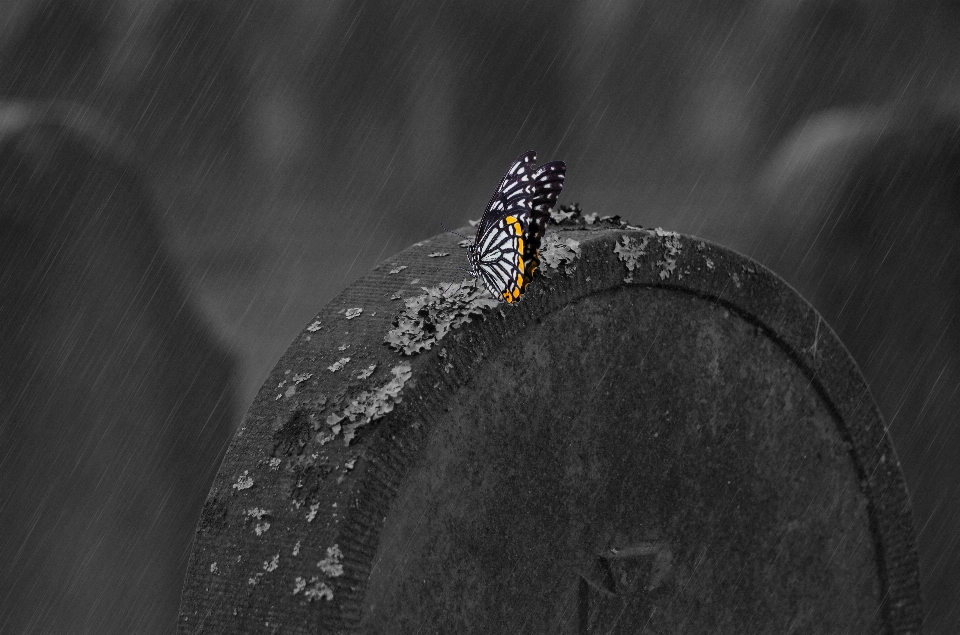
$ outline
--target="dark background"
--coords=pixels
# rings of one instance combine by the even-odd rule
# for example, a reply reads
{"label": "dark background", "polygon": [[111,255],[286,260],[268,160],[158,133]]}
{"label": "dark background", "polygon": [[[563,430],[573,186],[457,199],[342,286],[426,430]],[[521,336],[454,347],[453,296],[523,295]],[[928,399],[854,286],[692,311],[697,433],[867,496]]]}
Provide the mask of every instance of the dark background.
{"label": "dark background", "polygon": [[[179,588],[195,518],[222,448],[275,360],[321,306],[372,266],[411,243],[478,216],[505,168],[525,149],[568,163],[562,202],[714,240],[757,258],[800,289],[836,328],[868,377],[895,441],[915,503],[930,633],[960,632],[960,429],[957,244],[960,206],[960,5],[944,1],[760,0],[717,3],[676,0],[541,3],[251,0],[15,0],[0,7],[0,95],[13,107],[0,112],[0,127],[19,131],[24,110],[50,117],[49,100],[65,100],[68,126],[92,126],[105,141],[65,143],[62,135],[29,134],[5,149],[6,178],[32,184],[8,196],[1,221],[4,391],[0,396],[0,514],[10,531],[1,553],[0,632],[169,632],[174,626]],[[121,185],[132,199],[98,209],[117,187],[48,199],[66,171]],[[66,403],[18,397],[42,375],[48,383],[37,395],[74,394]],[[134,354],[145,332],[155,333],[148,364]],[[114,391],[100,401],[100,368],[111,368]],[[39,237],[57,235],[36,262],[30,259]],[[125,286],[112,278],[119,271],[146,272]],[[81,290],[65,304],[46,303],[67,288]],[[152,413],[129,422],[133,400]],[[135,321],[133,306],[150,317],[147,327]],[[151,255],[134,263],[111,253]],[[78,224],[43,221],[65,213]],[[169,386],[147,398],[144,386]]]}

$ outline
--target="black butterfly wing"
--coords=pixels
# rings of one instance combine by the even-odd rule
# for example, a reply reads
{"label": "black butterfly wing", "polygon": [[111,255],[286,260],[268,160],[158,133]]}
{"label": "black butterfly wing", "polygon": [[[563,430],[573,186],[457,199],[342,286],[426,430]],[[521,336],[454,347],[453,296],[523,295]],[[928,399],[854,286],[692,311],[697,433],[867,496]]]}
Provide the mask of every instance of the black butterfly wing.
{"label": "black butterfly wing", "polygon": [[493,223],[504,217],[508,211],[518,207],[524,207],[533,203],[532,196],[534,194],[533,181],[536,156],[536,151],[528,151],[517,158],[504,175],[498,187],[491,198],[481,218],[477,233],[477,242]]}
{"label": "black butterfly wing", "polygon": [[530,280],[539,265],[539,251],[550,215],[549,210],[555,205],[563,186],[566,168],[565,163],[561,161],[555,161],[545,164],[536,170],[533,176],[534,191],[529,218],[527,223],[528,227],[523,257],[526,277]]}
{"label": "black butterfly wing", "polygon": [[563,161],[553,161],[537,168],[532,177],[533,185],[533,193],[532,210],[546,212],[555,205],[562,190],[565,178],[566,167]]}

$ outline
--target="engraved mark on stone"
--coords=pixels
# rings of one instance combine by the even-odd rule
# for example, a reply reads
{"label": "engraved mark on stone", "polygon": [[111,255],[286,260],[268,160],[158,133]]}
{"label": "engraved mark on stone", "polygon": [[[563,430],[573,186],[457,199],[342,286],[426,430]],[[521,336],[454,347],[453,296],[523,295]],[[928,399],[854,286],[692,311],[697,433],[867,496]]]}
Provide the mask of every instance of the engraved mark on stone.
{"label": "engraved mark on stone", "polygon": [[673,555],[667,543],[660,541],[639,542],[628,547],[610,550],[593,557],[579,572],[577,599],[577,634],[582,635],[631,633],[638,632],[650,618],[654,610],[651,596],[662,587],[673,573]]}

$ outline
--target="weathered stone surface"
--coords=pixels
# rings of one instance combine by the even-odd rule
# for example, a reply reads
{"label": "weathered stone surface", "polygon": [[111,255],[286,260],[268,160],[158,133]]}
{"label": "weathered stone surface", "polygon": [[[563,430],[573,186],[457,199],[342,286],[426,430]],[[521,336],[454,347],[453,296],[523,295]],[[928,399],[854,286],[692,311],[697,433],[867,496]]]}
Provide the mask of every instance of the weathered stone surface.
{"label": "weathered stone surface", "polygon": [[[547,233],[544,273],[518,306],[487,308],[417,354],[405,355],[396,328],[432,329],[450,316],[450,297],[478,301],[456,273],[464,258],[448,233],[403,251],[335,299],[290,347],[259,394],[215,481],[198,532],[181,607],[180,632],[542,633],[651,632],[919,632],[920,610],[916,556],[908,499],[893,450],[865,383],[843,347],[810,306],[773,274],[731,251],[687,237],[572,218]],[[411,305],[423,319],[392,322],[404,299],[422,294],[421,286],[438,288]]]}
{"label": "weathered stone surface", "polygon": [[926,628],[933,633],[960,633],[960,496],[960,426],[956,425],[960,404],[960,288],[957,263],[960,251],[960,114],[932,113],[921,108],[864,110],[852,108],[814,116],[777,154],[779,160],[768,167],[769,211],[755,228],[758,247],[752,252],[796,286],[830,322],[863,371],[894,441],[909,490],[918,537]]}

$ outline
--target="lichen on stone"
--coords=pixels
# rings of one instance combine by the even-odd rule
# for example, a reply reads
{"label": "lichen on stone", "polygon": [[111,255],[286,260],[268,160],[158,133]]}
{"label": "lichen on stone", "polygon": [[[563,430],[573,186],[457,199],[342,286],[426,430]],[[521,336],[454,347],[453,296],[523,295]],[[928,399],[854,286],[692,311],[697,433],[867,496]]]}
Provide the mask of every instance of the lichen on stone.
{"label": "lichen on stone", "polygon": [[370,377],[376,369],[377,364],[371,364],[371,365],[357,373],[354,377],[358,380],[364,380]]}
{"label": "lichen on stone", "polygon": [[596,213],[584,214],[579,204],[575,203],[571,205],[561,205],[550,210],[550,223],[564,227],[598,229],[610,228],[627,229],[644,229],[641,227],[634,226],[621,219],[620,215],[609,215],[601,216]]}
{"label": "lichen on stone", "polygon": [[328,367],[328,370],[332,372],[337,372],[341,370],[346,364],[350,362],[351,358],[349,357],[344,357],[339,360]]}
{"label": "lichen on stone", "polygon": [[327,548],[326,553],[326,557],[318,562],[317,565],[323,573],[330,577],[338,577],[343,575],[344,571],[342,564],[342,560],[343,554],[336,543],[331,547]]}
{"label": "lichen on stone", "polygon": [[250,478],[248,474],[248,470],[245,470],[238,478],[236,483],[235,483],[230,486],[240,491],[245,490],[253,487],[254,482],[252,478]]}
{"label": "lichen on stone", "polygon": [[614,251],[627,268],[628,274],[623,280],[628,283],[633,281],[633,273],[639,264],[641,258],[646,255],[646,249],[650,240],[649,236],[635,237],[624,235],[619,242],[615,244]]}
{"label": "lichen on stone", "polygon": [[309,601],[324,599],[328,601],[332,600],[334,595],[331,586],[320,580],[319,576],[312,576],[309,583],[302,577],[298,576],[295,580],[293,592],[294,595],[302,592]]}
{"label": "lichen on stone", "polygon": [[580,209],[578,204],[574,204],[573,206],[561,205],[550,210],[550,220],[555,224],[560,224],[580,216]]}
{"label": "lichen on stone", "polygon": [[[657,236],[663,239],[662,242],[666,252],[664,259],[657,262],[657,264],[660,269],[659,276],[661,280],[668,278],[676,271],[676,264],[681,252],[681,243],[679,233],[672,232],[657,228],[655,232]],[[678,272],[678,278],[681,277]]]}
{"label": "lichen on stone", "polygon": [[254,507],[246,510],[245,515],[247,517],[247,521],[255,520],[254,532],[259,536],[263,535],[271,526],[270,519],[272,516],[271,512],[262,508],[258,508]]}
{"label": "lichen on stone", "polygon": [[430,349],[450,331],[476,317],[482,317],[485,310],[495,308],[499,302],[474,280],[467,280],[462,283],[453,283],[430,288],[422,288],[427,293],[406,299],[404,308],[393,321],[393,328],[385,335],[384,342],[392,348],[407,355],[414,355]]}
{"label": "lichen on stone", "polygon": [[576,268],[573,263],[579,258],[581,253],[580,242],[571,238],[562,238],[556,235],[549,235],[544,240],[540,252],[540,257],[542,265],[541,271],[549,277],[549,270],[558,271],[562,268],[568,274],[573,272]]}
{"label": "lichen on stone", "polygon": [[295,384],[299,384],[313,377],[313,373],[298,373],[293,376],[292,380]]}
{"label": "lichen on stone", "polygon": [[345,444],[349,444],[355,436],[357,429],[379,419],[394,409],[395,404],[401,402],[400,393],[405,383],[412,376],[412,370],[409,363],[401,363],[390,370],[393,376],[389,381],[379,388],[362,392],[343,409],[332,413],[327,417],[326,421],[334,435],[343,430]]}

